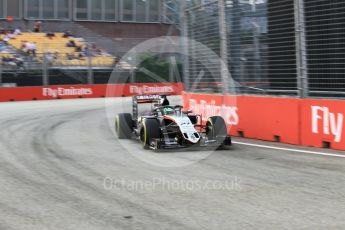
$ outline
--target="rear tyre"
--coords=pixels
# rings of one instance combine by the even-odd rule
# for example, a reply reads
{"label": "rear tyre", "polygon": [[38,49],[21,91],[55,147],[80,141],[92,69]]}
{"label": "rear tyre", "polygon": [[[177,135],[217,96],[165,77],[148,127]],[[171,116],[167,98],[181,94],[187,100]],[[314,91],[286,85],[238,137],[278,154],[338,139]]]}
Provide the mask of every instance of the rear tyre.
{"label": "rear tyre", "polygon": [[145,148],[149,148],[151,145],[153,140],[161,137],[160,133],[160,129],[158,120],[154,119],[145,119],[143,122],[143,126],[140,133],[140,139],[143,147]]}
{"label": "rear tyre", "polygon": [[133,129],[133,124],[132,115],[128,113],[121,113],[117,115],[115,121],[115,130],[117,135],[119,139],[130,139],[132,135]]}
{"label": "rear tyre", "polygon": [[211,117],[207,120],[206,127],[206,134],[209,140],[215,140],[223,145],[224,142],[227,136],[227,129],[226,124],[224,120],[221,116],[213,116],[215,117]]}

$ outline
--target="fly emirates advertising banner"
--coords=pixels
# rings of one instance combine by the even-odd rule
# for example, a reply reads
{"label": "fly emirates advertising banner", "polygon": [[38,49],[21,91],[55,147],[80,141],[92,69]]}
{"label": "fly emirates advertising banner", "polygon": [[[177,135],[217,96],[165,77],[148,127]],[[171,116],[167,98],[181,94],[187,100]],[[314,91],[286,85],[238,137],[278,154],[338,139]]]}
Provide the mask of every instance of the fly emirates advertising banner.
{"label": "fly emirates advertising banner", "polygon": [[205,123],[209,116],[222,115],[228,126],[229,134],[236,136],[242,136],[249,138],[271,141],[279,141],[284,143],[307,146],[318,147],[324,147],[325,143],[333,149],[345,150],[345,117],[345,101],[337,100],[321,100],[290,98],[259,97],[257,96],[228,96],[201,94],[189,94],[183,93],[185,109],[191,110],[196,114],[201,114]]}
{"label": "fly emirates advertising banner", "polygon": [[324,100],[320,99],[318,100],[302,100],[301,113],[301,122],[303,127],[301,130],[301,136],[303,137],[301,140],[301,144],[307,146],[323,147],[325,142],[330,144],[332,149],[336,149],[345,150],[345,122],[344,118],[345,114],[345,101],[337,100]]}
{"label": "fly emirates advertising banner", "polygon": [[16,101],[39,100],[62,99],[85,98],[114,97],[123,97],[141,94],[157,94],[180,95],[183,89],[183,85],[179,83],[175,83],[171,84],[167,83],[149,83],[147,84],[111,84],[89,85],[67,85],[63,86],[31,87],[0,88],[0,101],[4,102],[7,101]]}

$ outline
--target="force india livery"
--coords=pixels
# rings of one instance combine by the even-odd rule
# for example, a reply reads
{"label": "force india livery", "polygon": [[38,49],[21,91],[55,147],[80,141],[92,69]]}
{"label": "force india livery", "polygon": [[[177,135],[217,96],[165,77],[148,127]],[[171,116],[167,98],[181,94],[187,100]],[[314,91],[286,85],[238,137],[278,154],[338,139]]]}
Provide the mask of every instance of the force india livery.
{"label": "force india livery", "polygon": [[[202,124],[202,115],[192,114],[192,111],[183,111],[183,107],[179,105],[171,105],[165,95],[142,95],[133,97],[133,110],[132,114],[128,113],[121,113],[116,116],[115,125],[116,133],[119,139],[130,139],[135,138],[139,140],[144,148],[156,149],[167,149],[193,147],[213,147],[219,149],[225,148],[231,145],[231,138],[227,134],[227,130],[225,122],[223,118],[219,116],[209,117],[205,125]],[[138,104],[150,104],[152,109],[149,111],[139,112]]]}

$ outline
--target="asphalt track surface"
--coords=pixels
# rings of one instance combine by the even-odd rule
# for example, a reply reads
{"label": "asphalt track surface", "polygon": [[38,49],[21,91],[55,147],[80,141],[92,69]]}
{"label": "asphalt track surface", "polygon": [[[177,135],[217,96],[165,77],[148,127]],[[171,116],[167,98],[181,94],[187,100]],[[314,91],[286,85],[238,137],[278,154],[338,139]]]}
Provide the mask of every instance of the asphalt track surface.
{"label": "asphalt track surface", "polygon": [[[203,159],[198,159],[200,152],[155,153],[148,151],[145,158],[146,162],[137,157],[142,152],[127,150],[128,145],[136,151],[138,144],[134,141],[119,141],[114,136],[106,115],[104,99],[92,99],[88,100],[76,100],[4,103],[0,104],[0,230],[83,229],[151,229],[291,229],[345,229],[345,158],[324,156],[234,144],[231,150],[214,152]],[[167,165],[158,166],[150,163],[150,156],[167,156]],[[119,107],[129,108],[131,103],[116,98],[113,103]],[[237,141],[260,144],[264,142],[236,139]],[[172,160],[176,163],[175,167],[166,167]],[[287,145],[275,144],[280,148]]]}

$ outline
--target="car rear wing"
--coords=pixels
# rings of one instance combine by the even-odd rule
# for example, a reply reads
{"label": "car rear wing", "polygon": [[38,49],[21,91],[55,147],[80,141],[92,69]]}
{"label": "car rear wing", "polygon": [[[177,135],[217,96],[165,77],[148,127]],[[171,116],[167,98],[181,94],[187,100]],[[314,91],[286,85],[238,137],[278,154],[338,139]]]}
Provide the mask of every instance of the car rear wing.
{"label": "car rear wing", "polygon": [[161,95],[138,95],[133,97],[133,102],[138,103],[136,104],[147,103],[159,103],[161,99]]}
{"label": "car rear wing", "polygon": [[152,103],[158,104],[160,103],[161,97],[163,95],[136,95],[138,96],[133,96],[133,101],[132,105],[133,109],[133,119],[137,119],[138,117],[138,104],[142,104],[149,103],[154,104]]}

